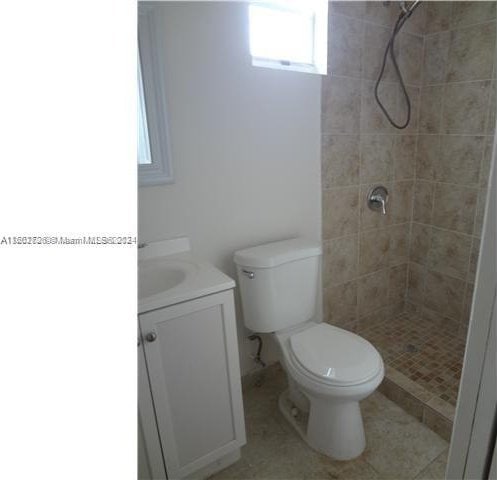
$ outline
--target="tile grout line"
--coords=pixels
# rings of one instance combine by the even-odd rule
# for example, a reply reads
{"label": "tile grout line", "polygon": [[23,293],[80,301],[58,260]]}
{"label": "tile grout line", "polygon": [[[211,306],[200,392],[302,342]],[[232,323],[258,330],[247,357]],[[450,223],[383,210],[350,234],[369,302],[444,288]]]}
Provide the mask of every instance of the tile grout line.
{"label": "tile grout line", "polygon": [[[460,26],[451,26],[445,29],[427,33],[426,30],[426,25],[423,27],[424,33],[402,32],[406,34],[418,36],[430,36],[445,32],[451,32],[451,31],[469,28],[485,24],[491,23],[496,21],[496,18],[475,22]],[[389,24],[377,23],[371,20],[364,19],[364,16],[360,17],[355,16],[337,12],[330,12],[330,15],[344,17],[352,19],[361,20],[366,23],[374,25],[380,27],[391,29],[393,27],[393,23]],[[451,10],[450,17],[453,15]],[[427,21],[427,15],[426,18]]]}
{"label": "tile grout line", "polygon": [[361,308],[359,292],[360,267],[362,250],[361,245],[362,223],[362,205],[361,184],[363,164],[363,151],[361,138],[364,109],[363,82],[364,68],[364,47],[366,35],[366,25],[362,18],[361,20],[361,52],[360,75],[360,88],[359,92],[360,96],[359,123],[358,128],[359,138],[358,136],[359,148],[358,197],[358,233],[356,243],[357,252],[356,265],[356,300],[355,323],[355,328],[359,328],[360,322],[360,313]]}
{"label": "tile grout line", "polygon": [[[466,184],[458,183],[446,182],[435,180],[420,178],[411,177],[413,178],[408,178],[396,180],[386,180],[386,183],[397,183],[420,182],[438,184],[445,186],[451,187],[455,187],[464,188],[470,190],[479,190],[480,187],[478,183],[474,183]],[[373,180],[375,181],[364,182],[366,183],[352,184],[334,185],[327,187],[323,187],[323,190],[327,191],[332,190],[358,187],[365,186],[369,186],[376,183],[383,181],[384,180]],[[417,152],[417,145],[416,150]]]}
{"label": "tile grout line", "polygon": [[[419,138],[419,134],[421,119],[421,91],[420,89],[418,104],[418,117],[415,148],[414,159],[414,178],[412,198],[411,212],[409,226],[409,234],[408,247],[406,280],[405,303],[404,311],[406,310],[409,296],[410,271],[411,255],[412,235],[414,220],[414,215],[417,185],[417,165]],[[421,82],[424,83],[425,70],[424,65],[424,61],[426,53],[426,35],[423,34],[422,60],[421,61]],[[427,16],[425,11],[425,23],[423,30],[426,28]]]}
{"label": "tile grout line", "polygon": [[[471,284],[469,281],[473,251],[475,247],[476,237],[477,219],[481,206],[480,204],[482,195],[481,194],[481,186],[483,171],[484,157],[485,159],[487,145],[485,143],[480,158],[480,166],[476,207],[473,216],[473,226],[472,231],[473,235],[471,239],[470,251],[466,271],[466,280],[459,329],[459,333],[461,333],[465,323],[469,322],[469,318],[465,318],[467,314],[468,295],[470,288],[473,296],[474,286],[474,280]],[[489,130],[489,124],[493,107],[491,103],[492,94],[495,87],[495,80],[491,80],[489,91],[487,95],[487,110],[484,129],[487,134]],[[492,70],[492,77],[495,69],[495,53],[494,51]]]}
{"label": "tile grout line", "polygon": [[436,32],[425,33],[424,35],[427,36],[431,36],[447,32],[452,32],[458,30],[463,30],[471,28],[496,22],[496,18],[492,18],[494,19],[490,19],[460,26],[456,26],[441,30],[437,30]]}
{"label": "tile grout line", "polygon": [[[362,231],[371,233],[375,231],[387,230],[391,227],[396,227],[408,225],[411,223],[422,226],[431,228],[447,233],[452,233],[456,235],[464,237],[468,239],[474,238],[481,239],[477,235],[464,233],[459,231],[447,229],[446,228],[431,224],[427,224],[422,222],[416,221],[410,222],[406,221],[397,223],[389,224],[382,227],[369,227]],[[349,237],[356,235],[359,232],[355,232],[335,237],[323,237],[324,241],[344,239],[344,238]]]}
{"label": "tile grout line", "polygon": [[[494,80],[494,77],[490,77],[482,78],[475,78],[464,80],[452,81],[448,81],[436,83],[429,83],[423,84],[418,87],[422,88],[435,87],[439,86],[452,85],[463,85],[471,83],[479,83],[490,82]],[[444,78],[448,74],[444,70]],[[448,57],[445,62],[448,63]],[[450,50],[450,45],[449,47],[448,53]]]}
{"label": "tile grout line", "polygon": [[[408,254],[408,263],[406,283],[405,306],[406,311],[408,307],[410,279],[411,266],[410,268],[411,260],[411,249],[413,238],[414,212],[415,207],[416,191],[418,176],[418,168],[417,161],[419,149],[419,139],[421,123],[422,86],[419,93],[418,108],[418,120],[415,151],[414,160],[414,184],[412,198],[411,218],[410,222],[409,231]],[[426,24],[428,19],[426,11],[425,14],[423,29],[423,43],[421,65],[422,72],[421,73],[421,83],[423,86],[425,74],[424,63],[426,52],[426,36],[424,32],[426,29]]]}
{"label": "tile grout line", "polygon": [[417,134],[413,133],[399,133],[391,132],[387,133],[383,132],[350,133],[338,132],[322,132],[320,137],[339,136],[360,136],[364,137],[373,136],[391,136],[397,138],[402,137],[415,136],[432,137],[436,136],[457,137],[484,137],[489,138],[494,136],[494,134],[486,133],[434,133],[418,132]]}
{"label": "tile grout line", "polygon": [[[432,465],[447,452],[448,452],[449,447],[450,447],[450,442],[448,442],[449,444],[449,446],[443,450],[440,454],[427,465],[422,471],[418,473],[418,477],[420,475]],[[416,478],[413,480],[416,480],[417,476]]]}

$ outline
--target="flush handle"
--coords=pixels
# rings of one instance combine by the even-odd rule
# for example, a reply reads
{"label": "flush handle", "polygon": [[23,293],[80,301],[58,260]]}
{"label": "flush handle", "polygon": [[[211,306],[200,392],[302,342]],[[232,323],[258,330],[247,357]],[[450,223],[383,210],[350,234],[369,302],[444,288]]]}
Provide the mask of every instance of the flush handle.
{"label": "flush handle", "polygon": [[381,186],[376,186],[371,189],[369,193],[367,198],[368,206],[371,210],[376,211],[380,211],[384,215],[386,215],[386,205],[388,201],[389,196],[388,195],[388,191],[385,187],[380,185]]}
{"label": "flush handle", "polygon": [[250,279],[253,279],[255,277],[255,273],[254,272],[243,269],[242,272],[242,273]]}

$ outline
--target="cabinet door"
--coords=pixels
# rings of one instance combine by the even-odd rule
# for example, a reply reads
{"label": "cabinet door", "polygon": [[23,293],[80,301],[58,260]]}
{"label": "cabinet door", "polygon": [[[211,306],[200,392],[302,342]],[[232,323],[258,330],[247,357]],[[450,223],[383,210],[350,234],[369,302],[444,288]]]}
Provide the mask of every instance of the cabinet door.
{"label": "cabinet door", "polygon": [[235,317],[232,291],[227,291],[140,315],[140,323],[143,336],[149,376],[160,436],[164,451],[167,474],[170,479],[182,478],[207,465],[245,444],[245,437]]}
{"label": "cabinet door", "polygon": [[144,352],[142,337],[138,331],[138,440],[138,480],[152,480],[167,479],[166,474],[159,437],[148,377]]}

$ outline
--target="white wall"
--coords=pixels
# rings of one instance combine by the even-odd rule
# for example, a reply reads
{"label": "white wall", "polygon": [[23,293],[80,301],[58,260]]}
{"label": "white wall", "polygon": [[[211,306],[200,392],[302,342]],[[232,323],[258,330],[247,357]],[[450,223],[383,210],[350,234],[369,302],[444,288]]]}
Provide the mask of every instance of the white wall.
{"label": "white wall", "polygon": [[[213,2],[177,3],[167,2],[161,6],[160,22],[165,69],[166,92],[175,184],[139,188],[139,241],[152,241],[185,234],[191,238],[194,252],[235,278],[232,256],[235,250],[265,242],[300,235],[319,240],[321,236],[320,177],[320,76],[251,67],[248,47],[247,5],[239,2]],[[242,373],[252,369],[247,343],[242,341],[240,346]],[[239,337],[246,335],[239,317]]]}

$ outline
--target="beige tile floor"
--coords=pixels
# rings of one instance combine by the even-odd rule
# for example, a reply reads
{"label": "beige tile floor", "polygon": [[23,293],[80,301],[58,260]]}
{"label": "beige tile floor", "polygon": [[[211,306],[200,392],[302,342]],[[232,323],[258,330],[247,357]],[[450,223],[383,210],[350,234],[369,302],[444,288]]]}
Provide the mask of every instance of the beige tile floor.
{"label": "beige tile floor", "polygon": [[286,378],[278,364],[266,370],[261,385],[248,388],[244,394],[244,402],[247,437],[247,443],[242,449],[242,458],[235,464],[213,476],[210,480],[243,479],[338,479],[443,479],[447,457],[448,443],[392,402],[377,392],[361,403],[367,439],[367,448],[359,458],[346,462],[334,461],[310,449],[294,431],[279,412],[277,402],[279,393],[286,388]]}

